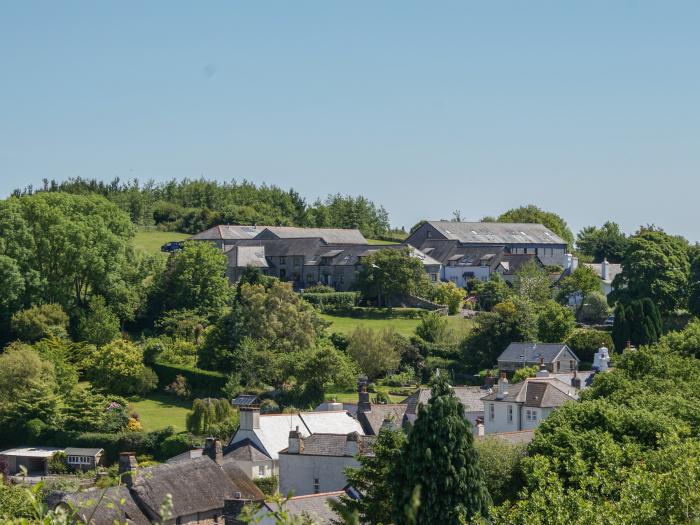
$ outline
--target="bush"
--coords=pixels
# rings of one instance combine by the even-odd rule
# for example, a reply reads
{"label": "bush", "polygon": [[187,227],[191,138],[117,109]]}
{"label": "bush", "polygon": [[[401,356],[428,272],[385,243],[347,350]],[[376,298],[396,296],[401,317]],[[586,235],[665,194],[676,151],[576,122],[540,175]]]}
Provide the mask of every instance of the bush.
{"label": "bush", "polygon": [[194,436],[188,433],[181,433],[167,437],[163,440],[160,446],[160,456],[167,459],[171,458],[201,445],[201,441]]}
{"label": "bush", "polygon": [[17,338],[23,341],[31,343],[50,336],[63,337],[67,336],[67,330],[69,318],[59,304],[43,304],[26,309],[15,313],[11,319],[11,329]]}
{"label": "bush", "polygon": [[302,298],[319,309],[320,311],[324,311],[353,308],[357,303],[359,296],[357,292],[334,292],[330,293],[324,292],[314,292],[312,293],[306,292],[302,294]]}
{"label": "bush", "polygon": [[119,320],[109,307],[107,307],[104,300],[100,295],[91,300],[88,311],[81,313],[78,320],[77,335],[79,340],[95,345],[98,348],[107,344],[120,337],[120,327]]}
{"label": "bush", "polygon": [[432,313],[425,316],[415,330],[417,336],[430,343],[437,343],[443,339],[447,330],[447,318],[436,313]]}
{"label": "bush", "polygon": [[601,292],[592,292],[586,296],[585,302],[581,308],[580,317],[582,321],[592,323],[599,323],[606,319],[609,315],[611,310],[608,304],[607,299]]}
{"label": "bush", "polygon": [[164,390],[169,393],[171,393],[179,397],[185,398],[189,397],[190,393],[187,384],[186,379],[182,374],[178,374],[175,379],[170,385],[166,386]]}
{"label": "bush", "polygon": [[218,397],[226,384],[228,379],[228,375],[218,372],[205,370],[194,367],[188,367],[159,362],[154,362],[152,367],[158,378],[158,386],[163,389],[174,382],[179,374],[184,377],[192,395],[203,397],[211,396]]}
{"label": "bush", "polygon": [[154,372],[143,365],[143,355],[141,349],[129,341],[123,340],[116,340],[99,349],[93,366],[89,371],[89,375],[95,384],[117,394],[144,394],[154,389],[157,384],[157,378]]}
{"label": "bush", "polygon": [[483,439],[475,439],[474,444],[479,454],[480,464],[484,472],[488,490],[495,505],[499,504],[506,500],[515,498],[523,483],[523,478],[521,468],[521,462],[525,454],[525,446],[521,444],[513,444],[488,436]]}
{"label": "bush", "polygon": [[321,284],[315,284],[305,288],[303,293],[316,293],[314,294],[323,293],[336,293],[336,290],[332,287],[327,285]]}
{"label": "bush", "polygon": [[582,363],[592,363],[594,354],[601,347],[605,347],[612,351],[613,349],[613,342],[610,333],[594,329],[578,328],[573,331],[566,340],[565,343],[576,355]]}
{"label": "bush", "polygon": [[278,492],[279,480],[278,476],[273,475],[269,477],[263,478],[258,478],[253,480],[256,486],[267,496],[273,496]]}

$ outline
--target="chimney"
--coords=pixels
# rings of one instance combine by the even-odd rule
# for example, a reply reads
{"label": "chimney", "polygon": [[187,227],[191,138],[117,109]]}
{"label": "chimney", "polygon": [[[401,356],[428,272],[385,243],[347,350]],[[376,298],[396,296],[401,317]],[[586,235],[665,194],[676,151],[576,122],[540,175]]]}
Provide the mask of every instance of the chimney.
{"label": "chimney", "polygon": [[538,372],[536,373],[536,377],[549,377],[549,373],[545,364],[544,363],[544,358],[540,356],[540,363]]}
{"label": "chimney", "polygon": [[371,410],[370,396],[365,385],[361,385],[361,389],[358,393],[358,412],[370,412]]}
{"label": "chimney", "polygon": [[345,456],[354,457],[358,455],[359,451],[359,435],[356,431],[351,433],[347,434],[346,440],[345,451]]}
{"label": "chimney", "polygon": [[138,465],[134,452],[121,452],[119,456],[118,469],[119,477],[126,487],[130,487],[132,486],[136,476],[136,472]]}
{"label": "chimney", "polygon": [[607,281],[609,280],[609,265],[608,260],[604,258],[603,262],[601,264],[601,276],[602,280]]}
{"label": "chimney", "polygon": [[240,422],[239,426],[240,430],[247,430],[251,431],[260,428],[260,411],[259,407],[240,407],[239,411],[240,417]]}
{"label": "chimney", "polygon": [[571,380],[571,386],[578,390],[580,390],[581,386],[581,379],[577,377],[577,373],[575,369]]}
{"label": "chimney", "polygon": [[573,257],[572,255],[571,262],[571,270],[572,272],[577,269],[579,265],[579,261],[578,257]]}
{"label": "chimney", "polygon": [[288,448],[287,452],[290,454],[302,454],[304,447],[303,438],[299,430],[299,426],[296,426],[296,429],[289,432],[289,437]]}
{"label": "chimney", "polygon": [[485,377],[484,384],[482,388],[485,390],[491,391],[493,387],[495,380],[490,371],[487,373]]}
{"label": "chimney", "polygon": [[477,420],[477,422],[475,428],[475,432],[476,436],[483,437],[485,434],[485,428],[484,424],[482,420]]}
{"label": "chimney", "polygon": [[501,372],[500,380],[498,382],[498,392],[496,398],[499,399],[503,399],[508,393],[508,389],[509,383],[507,379],[506,372]]}
{"label": "chimney", "polygon": [[207,437],[203,451],[203,455],[207,456],[215,462],[220,465],[223,461],[223,452],[221,442],[217,439],[213,437]]}
{"label": "chimney", "polygon": [[236,499],[228,499],[224,500],[223,514],[224,520],[224,525],[245,525],[247,523],[238,518],[242,512],[245,505],[252,502],[250,500],[242,499],[241,494],[238,492],[235,493]]}

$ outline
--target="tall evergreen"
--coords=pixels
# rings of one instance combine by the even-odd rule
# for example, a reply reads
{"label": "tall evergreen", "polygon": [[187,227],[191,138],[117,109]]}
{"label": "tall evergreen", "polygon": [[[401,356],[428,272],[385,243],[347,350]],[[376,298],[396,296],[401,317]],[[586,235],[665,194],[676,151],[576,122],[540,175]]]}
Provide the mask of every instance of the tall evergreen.
{"label": "tall evergreen", "polygon": [[420,503],[415,522],[424,525],[457,525],[478,515],[486,515],[491,500],[486,487],[484,474],[479,464],[478,454],[474,447],[471,425],[465,420],[463,406],[454,395],[445,378],[439,377],[432,383],[432,397],[426,406],[420,406],[417,420],[411,429],[399,461],[395,463],[393,477],[394,491],[394,524],[407,525],[406,509],[410,507],[415,487],[420,486]]}
{"label": "tall evergreen", "polygon": [[616,351],[621,352],[625,349],[630,338],[629,325],[627,319],[626,309],[624,305],[619,302],[614,311],[615,318],[613,326],[612,335]]}

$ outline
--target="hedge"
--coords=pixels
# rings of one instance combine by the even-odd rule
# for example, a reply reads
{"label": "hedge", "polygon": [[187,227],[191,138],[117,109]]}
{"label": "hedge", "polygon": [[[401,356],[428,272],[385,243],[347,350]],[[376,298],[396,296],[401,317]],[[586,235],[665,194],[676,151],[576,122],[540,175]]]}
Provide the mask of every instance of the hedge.
{"label": "hedge", "polygon": [[334,292],[332,293],[303,293],[302,295],[303,299],[317,307],[319,310],[324,311],[342,309],[350,309],[354,307],[358,301],[359,295],[357,292]]}
{"label": "hedge", "polygon": [[158,377],[158,385],[161,390],[171,384],[175,379],[177,375],[182,375],[186,380],[187,386],[193,395],[199,397],[220,397],[228,378],[225,374],[218,372],[200,369],[195,367],[190,367],[160,362],[156,362],[151,365]]}

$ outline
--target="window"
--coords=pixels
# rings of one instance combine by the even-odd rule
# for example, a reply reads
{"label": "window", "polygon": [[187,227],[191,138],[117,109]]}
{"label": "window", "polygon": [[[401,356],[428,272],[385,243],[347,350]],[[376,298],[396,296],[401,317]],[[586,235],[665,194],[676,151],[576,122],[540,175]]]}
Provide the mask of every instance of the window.
{"label": "window", "polygon": [[537,421],[538,415],[537,411],[536,410],[532,410],[532,421]]}
{"label": "window", "polygon": [[513,420],[513,409],[512,405],[508,405],[508,422],[512,422]]}
{"label": "window", "polygon": [[574,360],[570,360],[570,370],[574,370],[575,368],[575,364]]}
{"label": "window", "polygon": [[319,478],[314,478],[314,493],[317,494],[320,492],[320,482]]}
{"label": "window", "polygon": [[286,257],[284,256],[280,256],[279,259],[279,264],[282,265],[286,265]]}
{"label": "window", "polygon": [[265,467],[264,465],[260,465],[258,471],[259,478],[260,477],[264,477],[265,475]]}
{"label": "window", "polygon": [[532,413],[530,409],[526,410],[526,419],[527,421],[531,421],[532,419]]}
{"label": "window", "polygon": [[308,282],[312,282],[314,278],[313,274],[310,273],[306,275],[307,279],[306,279]]}
{"label": "window", "polygon": [[528,252],[528,248],[524,248],[523,251],[524,254],[527,254]]}
{"label": "window", "polygon": [[492,402],[490,405],[489,403],[489,420],[493,421],[495,418],[495,406]]}
{"label": "window", "polygon": [[558,373],[560,371],[560,367],[561,363],[562,362],[558,361],[556,363],[556,369]]}
{"label": "window", "polygon": [[301,256],[295,256],[293,259],[294,264],[295,266],[299,266],[303,265],[303,257]]}
{"label": "window", "polygon": [[339,277],[339,281],[342,285],[344,282],[344,274],[342,273],[340,273]]}

